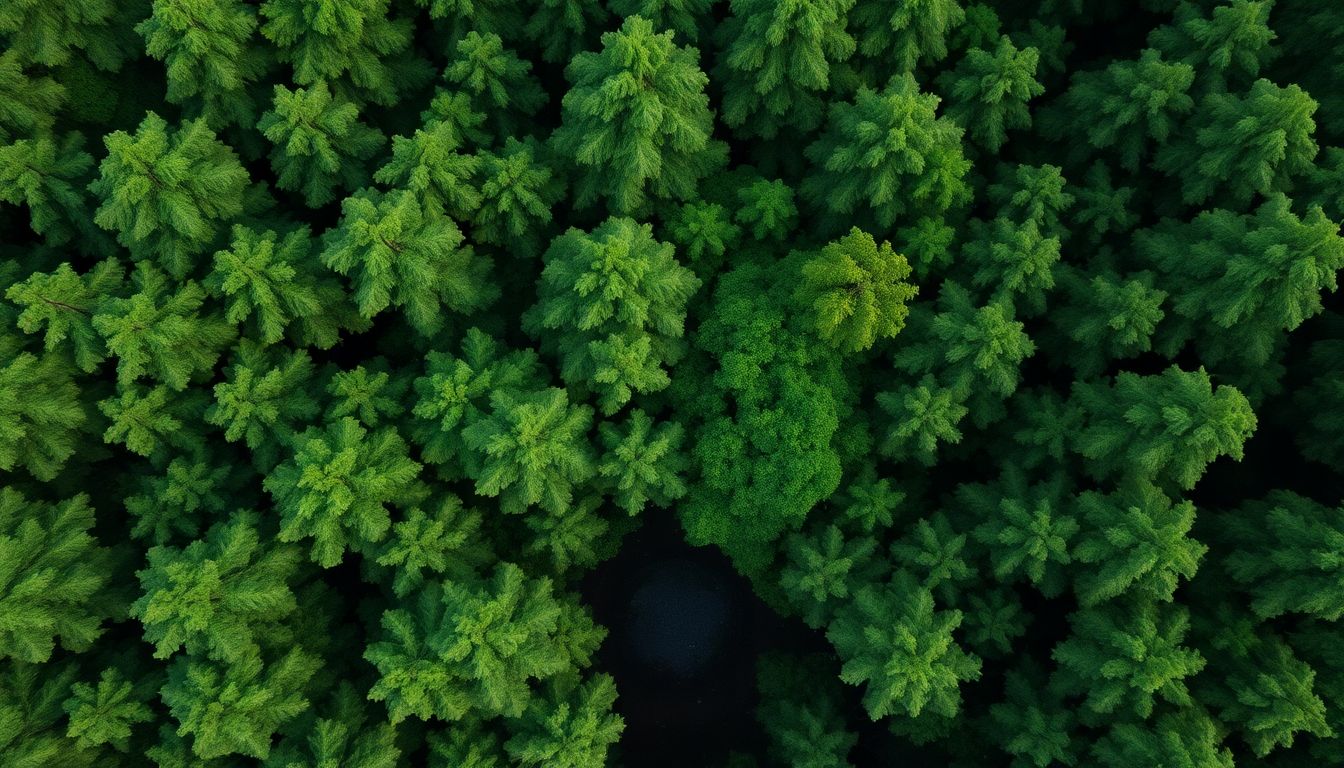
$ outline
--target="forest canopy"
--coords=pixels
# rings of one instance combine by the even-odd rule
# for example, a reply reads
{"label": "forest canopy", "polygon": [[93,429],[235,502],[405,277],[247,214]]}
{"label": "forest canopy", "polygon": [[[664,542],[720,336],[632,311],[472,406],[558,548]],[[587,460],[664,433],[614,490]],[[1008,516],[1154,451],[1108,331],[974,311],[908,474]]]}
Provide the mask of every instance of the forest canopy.
{"label": "forest canopy", "polygon": [[590,586],[644,527],[665,520],[687,544],[720,553],[768,609],[809,641],[745,659],[757,729],[730,735],[705,766],[835,768],[901,764],[1022,768],[1303,768],[1344,764],[1344,304],[1336,293],[1344,246],[1344,3],[1299,0],[0,0],[0,764],[12,768],[438,768],[656,766],[673,746],[630,740],[622,695],[641,683],[610,667]]}

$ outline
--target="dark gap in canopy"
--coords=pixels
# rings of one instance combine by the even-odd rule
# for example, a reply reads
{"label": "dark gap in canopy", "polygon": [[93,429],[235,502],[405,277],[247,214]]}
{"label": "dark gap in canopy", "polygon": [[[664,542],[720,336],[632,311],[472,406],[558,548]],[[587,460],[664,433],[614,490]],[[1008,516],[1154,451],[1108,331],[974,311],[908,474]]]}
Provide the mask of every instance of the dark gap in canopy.
{"label": "dark gap in canopy", "polygon": [[768,650],[828,651],[824,638],[797,621],[781,617],[754,595],[748,582],[716,548],[687,545],[678,521],[668,512],[647,513],[642,527],[625,537],[619,554],[587,574],[579,588],[595,619],[610,630],[593,666],[614,676],[620,694],[615,709],[625,718],[619,764],[645,766],[723,765],[731,750],[763,754],[764,737],[756,723],[755,659]]}

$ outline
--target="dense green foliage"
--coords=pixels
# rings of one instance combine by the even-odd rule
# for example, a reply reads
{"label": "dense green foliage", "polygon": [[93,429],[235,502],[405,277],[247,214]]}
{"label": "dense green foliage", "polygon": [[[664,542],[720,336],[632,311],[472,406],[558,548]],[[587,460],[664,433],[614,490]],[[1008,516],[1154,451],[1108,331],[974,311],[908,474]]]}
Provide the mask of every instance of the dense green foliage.
{"label": "dense green foliage", "polygon": [[738,734],[712,765],[818,768],[902,764],[910,753],[952,767],[1206,768],[1344,766],[1344,306],[1335,294],[1344,246],[1344,4],[1316,0],[97,0],[0,0],[0,655],[0,766],[19,768],[454,768],[660,766],[665,746],[621,743],[631,729],[583,581],[650,517],[676,522],[690,545],[713,547],[815,647],[775,649],[739,670],[758,691],[758,734]]}

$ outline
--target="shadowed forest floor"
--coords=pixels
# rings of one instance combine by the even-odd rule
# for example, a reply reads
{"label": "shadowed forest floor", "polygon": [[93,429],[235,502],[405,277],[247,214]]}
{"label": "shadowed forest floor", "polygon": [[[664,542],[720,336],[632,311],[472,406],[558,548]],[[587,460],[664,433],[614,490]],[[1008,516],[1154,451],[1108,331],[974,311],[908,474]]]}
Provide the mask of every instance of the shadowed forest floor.
{"label": "shadowed forest floor", "polygon": [[[615,677],[620,694],[615,708],[625,719],[618,764],[628,766],[719,766],[735,751],[756,756],[764,766],[765,739],[754,714],[757,703],[755,659],[770,651],[835,655],[821,632],[812,630],[798,620],[781,617],[752,592],[748,581],[734,571],[727,558],[714,548],[687,545],[681,527],[668,512],[648,514],[641,528],[625,537],[620,553],[588,574],[580,589],[596,620],[610,631],[595,661]],[[920,768],[937,764],[915,747],[898,743],[879,726],[860,727],[860,741],[850,759],[857,768],[900,765]],[[855,723],[864,723],[857,689],[847,688],[847,706]]]}

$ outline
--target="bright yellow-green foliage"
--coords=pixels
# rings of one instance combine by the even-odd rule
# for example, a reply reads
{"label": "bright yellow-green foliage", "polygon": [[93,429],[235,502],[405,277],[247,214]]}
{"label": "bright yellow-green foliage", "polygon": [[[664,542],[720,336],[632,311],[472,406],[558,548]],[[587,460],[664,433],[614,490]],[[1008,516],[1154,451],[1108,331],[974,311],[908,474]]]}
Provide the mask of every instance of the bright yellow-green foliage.
{"label": "bright yellow-green foliage", "polygon": [[855,229],[840,240],[826,245],[802,267],[802,280],[798,289],[798,298],[816,314],[816,331],[821,338],[846,353],[870,349],[877,339],[895,337],[902,329],[907,312],[905,304],[917,294],[915,286],[901,281],[910,275],[910,268],[904,257],[893,252],[889,243],[877,244],[870,235]]}

